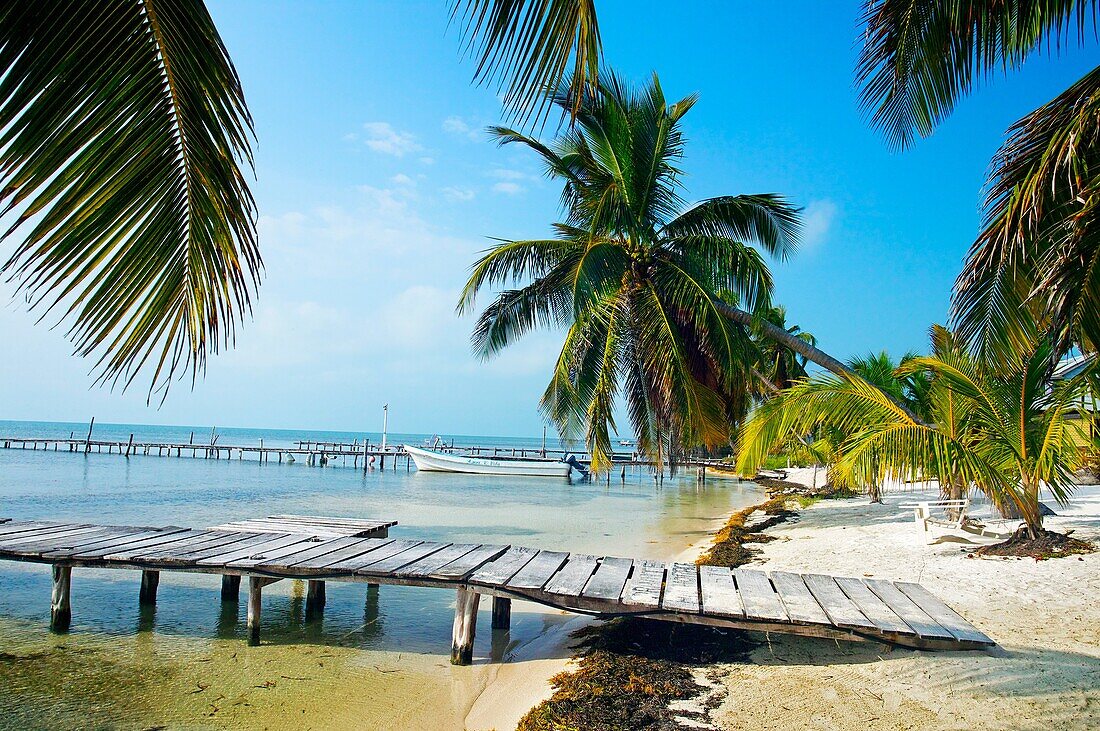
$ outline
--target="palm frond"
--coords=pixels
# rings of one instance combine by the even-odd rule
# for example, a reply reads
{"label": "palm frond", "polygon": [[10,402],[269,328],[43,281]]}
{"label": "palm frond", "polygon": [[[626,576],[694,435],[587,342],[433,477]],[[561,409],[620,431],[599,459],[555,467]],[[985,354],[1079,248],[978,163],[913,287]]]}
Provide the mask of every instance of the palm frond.
{"label": "palm frond", "polygon": [[723,196],[702,201],[668,223],[662,231],[663,236],[670,238],[689,236],[712,236],[757,243],[773,257],[784,260],[796,250],[801,229],[801,209],[793,206],[782,196],[774,194]]}
{"label": "palm frond", "polygon": [[951,112],[959,98],[970,91],[981,79],[1018,67],[1030,53],[1045,46],[1056,48],[1075,42],[1081,45],[1089,36],[1090,25],[1095,29],[1096,3],[1073,0],[1015,0],[1003,2],[973,2],[969,0],[866,0],[864,5],[862,47],[856,73],[863,111],[895,148],[907,147],[916,135],[927,136]]}
{"label": "palm frond", "polygon": [[576,101],[567,111],[574,115],[579,111],[582,88],[597,81],[602,50],[594,0],[454,0],[451,19],[457,19],[464,25],[463,42],[477,58],[475,81],[494,85],[504,93],[504,105],[511,115],[522,123],[543,118],[549,107],[548,90],[556,86],[563,77],[568,77]]}
{"label": "palm frond", "polygon": [[0,13],[0,213],[13,221],[0,240],[21,239],[2,269],[28,296],[34,310],[68,324],[68,335],[80,356],[96,356],[97,382],[128,385],[149,366],[151,391],[166,390],[179,370],[202,373],[209,355],[232,343],[237,322],[249,311],[262,266],[256,240],[254,203],[238,163],[251,163],[252,123],[235,69],[205,7],[197,0],[67,0],[48,3],[6,3]]}
{"label": "palm frond", "polygon": [[1015,124],[993,162],[982,232],[974,244],[956,286],[955,314],[965,338],[980,345],[989,341],[1000,356],[1006,347],[1021,345],[1034,321],[1057,336],[1062,351],[1074,343],[1100,343],[1100,100],[1100,66],[1050,102]]}

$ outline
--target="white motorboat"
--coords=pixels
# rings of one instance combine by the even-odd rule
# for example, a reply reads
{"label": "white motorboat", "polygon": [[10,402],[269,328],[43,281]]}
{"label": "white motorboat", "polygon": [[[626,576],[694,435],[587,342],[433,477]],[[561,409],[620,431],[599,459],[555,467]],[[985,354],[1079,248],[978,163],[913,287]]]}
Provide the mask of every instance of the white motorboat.
{"label": "white motorboat", "polygon": [[568,477],[572,468],[569,463],[557,460],[546,459],[542,460],[515,458],[485,457],[475,457],[447,454],[435,451],[404,445],[405,450],[413,460],[419,470],[494,475],[561,477]]}

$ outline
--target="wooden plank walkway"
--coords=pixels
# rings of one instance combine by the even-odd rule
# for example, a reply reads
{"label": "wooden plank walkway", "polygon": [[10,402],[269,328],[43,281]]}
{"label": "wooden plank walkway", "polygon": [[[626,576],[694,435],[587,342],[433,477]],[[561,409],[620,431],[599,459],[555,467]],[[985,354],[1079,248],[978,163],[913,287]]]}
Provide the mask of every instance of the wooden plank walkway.
{"label": "wooden plank walkway", "polygon": [[[12,520],[0,523],[0,559],[53,564],[54,584],[51,627],[65,629],[70,621],[69,580],[74,566],[141,570],[140,602],[155,603],[160,570],[223,574],[222,600],[237,601],[241,577],[248,577],[248,625],[250,642],[259,642],[262,587],[280,579],[308,580],[307,613],[324,607],[324,585],[327,580],[440,587],[458,590],[451,659],[458,664],[470,663],[479,595],[493,596],[493,628],[508,627],[511,599],[523,599],[566,610],[600,616],[632,615],[658,619],[853,641],[875,641],[923,649],[972,650],[994,646],[992,640],[920,585],[904,582],[668,563],[491,544],[463,544],[355,535],[331,535],[337,530],[366,529],[350,520],[281,515],[252,521],[272,530],[227,524],[210,529],[158,528]],[[311,526],[327,530],[325,535],[310,533]]]}
{"label": "wooden plank walkway", "polygon": [[389,521],[281,514],[263,518],[249,519],[231,522],[215,526],[212,530],[251,532],[262,533],[298,533],[322,537],[387,537],[389,527],[397,526],[397,521]]}

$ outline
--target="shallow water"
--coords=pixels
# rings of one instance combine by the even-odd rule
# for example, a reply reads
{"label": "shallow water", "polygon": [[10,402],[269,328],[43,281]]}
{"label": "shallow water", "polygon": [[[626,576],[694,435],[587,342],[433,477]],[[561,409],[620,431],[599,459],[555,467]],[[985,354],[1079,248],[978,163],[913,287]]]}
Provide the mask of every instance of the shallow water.
{"label": "shallow water", "polygon": [[[489,659],[507,659],[569,617],[517,601],[510,633],[489,632],[487,615],[480,619],[473,668],[452,668],[448,659],[454,593],[438,589],[386,586],[370,592],[361,584],[330,582],[324,618],[305,623],[302,582],[281,581],[265,589],[261,648],[245,646],[244,604],[222,608],[216,576],[163,572],[156,610],[138,610],[136,572],[76,569],[72,578],[73,625],[66,635],[48,632],[50,578],[47,566],[0,561],[0,725],[12,728],[228,728],[460,728],[470,705],[494,673]],[[393,471],[364,473],[349,467],[318,468],[250,462],[0,449],[0,514],[5,517],[67,519],[125,524],[206,526],[241,518],[278,513],[379,517],[400,521],[390,535],[452,541],[509,543],[596,553],[668,559],[707,535],[717,518],[760,497],[754,485],[712,480],[703,488],[690,476],[656,484],[641,473],[607,486],[536,478],[500,478]]]}

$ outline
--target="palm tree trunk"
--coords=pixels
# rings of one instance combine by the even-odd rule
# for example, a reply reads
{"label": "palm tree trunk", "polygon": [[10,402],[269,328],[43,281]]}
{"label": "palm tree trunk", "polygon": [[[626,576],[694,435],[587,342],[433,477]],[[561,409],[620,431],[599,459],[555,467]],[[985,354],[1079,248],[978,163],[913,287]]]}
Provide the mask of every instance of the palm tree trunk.
{"label": "palm tree trunk", "polygon": [[[855,371],[842,362],[816,347],[796,337],[782,328],[764,320],[756,320],[749,312],[715,299],[716,308],[733,321],[746,327],[757,327],[762,334],[834,374],[859,377]],[[910,409],[889,394],[885,395],[915,423],[926,425],[924,421],[916,416]]]}
{"label": "palm tree trunk", "polygon": [[754,322],[753,316],[748,312],[718,300],[715,305],[721,312],[732,320],[746,327],[758,327],[764,335],[822,367],[838,375],[843,374],[853,375],[854,371],[840,361],[814,346],[796,337],[785,330],[761,319]]}
{"label": "palm tree trunk", "polygon": [[1035,541],[1043,532],[1042,515],[1039,505],[1038,495],[1039,491],[1039,480],[1030,480],[1025,476],[1023,480],[1022,489],[1024,500],[1023,518],[1030,538]]}

